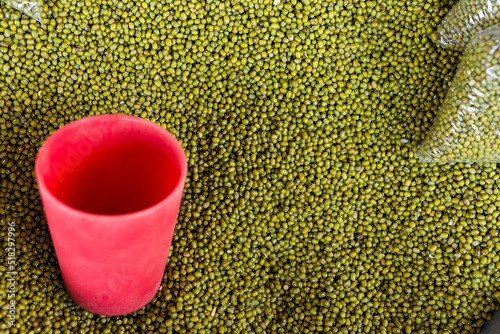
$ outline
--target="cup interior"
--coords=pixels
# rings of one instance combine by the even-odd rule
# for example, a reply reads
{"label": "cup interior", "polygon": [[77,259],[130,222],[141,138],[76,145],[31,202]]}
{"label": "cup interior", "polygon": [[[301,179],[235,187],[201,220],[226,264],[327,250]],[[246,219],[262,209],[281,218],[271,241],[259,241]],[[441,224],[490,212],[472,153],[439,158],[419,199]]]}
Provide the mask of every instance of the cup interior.
{"label": "cup interior", "polygon": [[151,122],[128,116],[115,115],[89,117],[72,123],[55,132],[42,147],[37,161],[37,176],[43,178],[43,183],[51,194],[70,207],[90,213],[108,215],[126,214],[142,210],[152,206],[165,199],[179,184],[185,171],[185,157],[180,145],[170,133]]}

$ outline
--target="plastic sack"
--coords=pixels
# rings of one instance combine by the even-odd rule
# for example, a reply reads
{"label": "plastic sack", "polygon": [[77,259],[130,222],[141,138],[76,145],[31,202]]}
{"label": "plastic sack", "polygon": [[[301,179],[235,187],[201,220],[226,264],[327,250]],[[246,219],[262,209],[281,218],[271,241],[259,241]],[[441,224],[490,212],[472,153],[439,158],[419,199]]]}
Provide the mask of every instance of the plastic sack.
{"label": "plastic sack", "polygon": [[500,24],[483,31],[475,36],[467,47],[458,68],[447,95],[427,136],[417,149],[416,154],[420,161],[425,163],[430,162],[500,162]]}
{"label": "plastic sack", "polygon": [[431,39],[438,44],[445,48],[459,51],[463,50],[471,38],[476,34],[496,24],[500,23],[500,0],[460,0],[450,11],[440,23],[435,33],[431,35]]}
{"label": "plastic sack", "polygon": [[0,0],[2,2],[8,5],[13,8],[18,10],[34,19],[40,23],[42,23],[43,0]]}

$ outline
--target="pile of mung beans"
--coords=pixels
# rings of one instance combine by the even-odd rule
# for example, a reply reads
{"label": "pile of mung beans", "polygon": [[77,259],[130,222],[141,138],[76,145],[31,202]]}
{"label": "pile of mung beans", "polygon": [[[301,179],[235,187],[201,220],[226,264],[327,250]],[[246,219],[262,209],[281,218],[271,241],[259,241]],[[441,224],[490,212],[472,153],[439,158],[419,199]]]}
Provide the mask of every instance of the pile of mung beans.
{"label": "pile of mung beans", "polygon": [[[160,0],[44,1],[43,25],[5,5],[0,8],[0,297],[9,290],[6,271],[7,226],[15,224],[17,313],[14,326],[8,325],[8,300],[0,298],[0,332],[5,333],[264,333],[475,334],[500,306],[500,172],[495,164],[419,164],[412,150],[425,137],[453,77],[461,54],[434,45],[429,37],[454,2],[449,0],[251,0]],[[103,113],[131,114],[151,120],[172,132],[184,145],[189,163],[188,179],[163,283],[152,303],[131,314],[114,317],[96,316],[76,306],[65,290],[38,193],[33,170],[37,149],[52,132],[75,119]]]}

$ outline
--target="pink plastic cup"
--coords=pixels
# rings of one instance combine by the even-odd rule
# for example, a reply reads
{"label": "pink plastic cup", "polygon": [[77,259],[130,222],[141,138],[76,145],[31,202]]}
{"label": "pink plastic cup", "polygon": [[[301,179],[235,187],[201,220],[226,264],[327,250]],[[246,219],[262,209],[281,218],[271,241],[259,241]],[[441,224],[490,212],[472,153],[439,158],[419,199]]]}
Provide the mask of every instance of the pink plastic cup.
{"label": "pink plastic cup", "polygon": [[67,290],[76,303],[90,312],[105,315],[121,315],[135,311],[149,303],[159,289],[164,271],[180,205],[187,172],[187,160],[181,145],[172,134],[152,122],[136,117],[121,115],[102,115],[77,120],[56,131],[42,146],[37,156],[35,168],[36,176],[51,235]]}

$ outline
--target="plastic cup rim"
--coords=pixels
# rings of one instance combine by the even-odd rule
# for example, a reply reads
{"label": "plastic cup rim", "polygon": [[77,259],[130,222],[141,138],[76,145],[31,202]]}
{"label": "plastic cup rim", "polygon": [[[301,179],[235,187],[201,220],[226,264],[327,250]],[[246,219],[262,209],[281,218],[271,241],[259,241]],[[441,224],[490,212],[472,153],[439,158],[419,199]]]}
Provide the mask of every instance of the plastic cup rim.
{"label": "plastic cup rim", "polygon": [[[43,189],[45,196],[49,197],[52,201],[57,203],[61,209],[81,215],[90,216],[95,219],[114,220],[119,220],[125,217],[141,217],[153,212],[178,194],[183,192],[188,167],[186,155],[180,143],[172,133],[154,122],[135,116],[119,114],[105,114],[101,115],[96,115],[82,118],[71,122],[58,129],[48,137],[39,149],[35,161],[35,175],[39,189],[39,193]],[[99,118],[120,118],[128,121],[140,123],[140,126],[149,127],[152,131],[156,131],[162,133],[170,143],[176,146],[176,154],[180,154],[181,161],[180,165],[181,169],[180,174],[173,189],[165,195],[165,197],[153,204],[145,208],[127,213],[111,214],[101,214],[79,209],[66,203],[55,195],[46,184],[44,180],[41,176],[40,163],[41,156],[45,154],[48,146],[66,131],[70,129],[81,125],[82,123],[91,122]]]}

